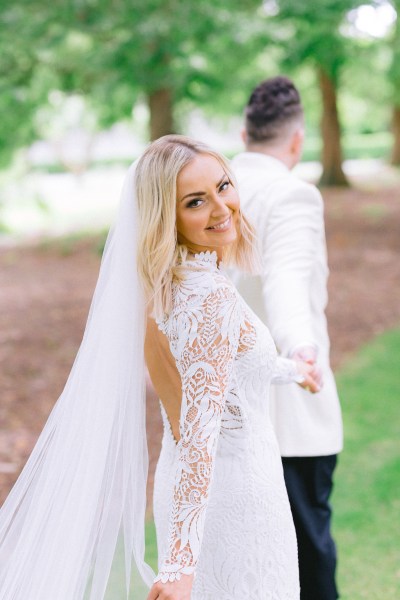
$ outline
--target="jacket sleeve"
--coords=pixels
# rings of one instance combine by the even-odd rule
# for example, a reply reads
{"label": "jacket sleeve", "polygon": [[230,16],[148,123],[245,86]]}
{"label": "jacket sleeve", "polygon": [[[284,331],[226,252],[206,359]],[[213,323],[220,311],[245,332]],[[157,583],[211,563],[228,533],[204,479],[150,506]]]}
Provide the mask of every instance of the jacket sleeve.
{"label": "jacket sleeve", "polygon": [[316,346],[311,324],[310,285],[314,261],[318,246],[318,240],[324,227],[322,198],[316,187],[306,184],[297,187],[292,187],[279,196],[272,207],[262,235],[263,270],[262,275],[263,298],[270,330],[281,354],[289,356],[294,349],[303,346]]}
{"label": "jacket sleeve", "polygon": [[180,578],[181,574],[192,574],[195,570],[201,547],[208,498],[221,424],[221,418],[231,379],[233,363],[237,352],[240,326],[237,316],[237,298],[232,288],[220,287],[209,293],[195,308],[185,308],[174,320],[174,353],[182,384],[182,398],[180,422],[180,440],[178,444],[178,466],[176,474],[172,512],[170,517],[168,549],[156,580],[173,581]]}

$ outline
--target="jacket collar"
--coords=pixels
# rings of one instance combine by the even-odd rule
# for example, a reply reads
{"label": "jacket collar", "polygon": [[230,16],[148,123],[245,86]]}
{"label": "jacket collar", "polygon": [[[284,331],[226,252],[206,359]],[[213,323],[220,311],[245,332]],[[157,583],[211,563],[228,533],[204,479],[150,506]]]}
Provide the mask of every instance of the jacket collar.
{"label": "jacket collar", "polygon": [[242,152],[235,156],[232,162],[233,167],[240,164],[243,167],[270,170],[275,173],[279,172],[287,174],[290,170],[282,161],[270,155],[256,152]]}

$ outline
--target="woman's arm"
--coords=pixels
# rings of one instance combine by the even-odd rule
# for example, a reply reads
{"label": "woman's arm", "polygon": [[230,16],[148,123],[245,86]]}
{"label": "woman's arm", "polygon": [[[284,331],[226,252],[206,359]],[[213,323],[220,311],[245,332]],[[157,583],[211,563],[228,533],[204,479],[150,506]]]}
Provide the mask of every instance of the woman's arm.
{"label": "woman's arm", "polygon": [[[189,308],[175,317],[173,336],[175,340],[173,351],[182,382],[182,396],[178,466],[176,474],[172,512],[170,520],[168,551],[162,562],[160,572],[148,598],[172,598],[178,600],[186,598],[186,589],[191,583],[187,576],[193,576],[200,553],[209,492],[221,422],[221,418],[232,372],[233,362],[237,352],[240,325],[237,315],[237,302],[235,292],[228,286],[218,287],[206,296],[196,308]],[[176,589],[176,595],[166,595]]]}

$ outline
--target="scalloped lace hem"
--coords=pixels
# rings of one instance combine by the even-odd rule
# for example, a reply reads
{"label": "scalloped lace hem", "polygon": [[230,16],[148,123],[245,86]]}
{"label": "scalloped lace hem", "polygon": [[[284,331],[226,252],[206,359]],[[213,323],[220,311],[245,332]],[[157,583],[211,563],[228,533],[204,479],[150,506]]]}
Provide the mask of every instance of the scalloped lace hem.
{"label": "scalloped lace hem", "polygon": [[189,575],[193,574],[195,570],[195,567],[191,566],[182,567],[181,565],[170,565],[167,570],[160,571],[157,576],[154,580],[154,583],[160,581],[163,583],[171,582],[180,580],[182,574]]}

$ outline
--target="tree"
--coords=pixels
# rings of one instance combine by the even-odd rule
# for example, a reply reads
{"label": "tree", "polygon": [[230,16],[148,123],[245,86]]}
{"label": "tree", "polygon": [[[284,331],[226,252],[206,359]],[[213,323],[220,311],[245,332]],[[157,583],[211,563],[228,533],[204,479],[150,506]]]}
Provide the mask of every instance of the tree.
{"label": "tree", "polygon": [[[0,7],[0,19],[4,29],[13,32],[0,46],[13,50],[12,35],[24,30],[23,36],[18,33],[18,50],[21,60],[13,69],[15,74],[24,79],[18,92],[23,96],[19,118],[31,123],[30,132],[7,147],[9,152],[21,143],[27,142],[33,136],[35,108],[45,101],[51,88],[84,95],[98,114],[100,126],[107,126],[121,119],[131,117],[132,107],[138,98],[144,98],[149,108],[150,116],[150,139],[176,131],[177,108],[182,99],[189,99],[194,102],[237,84],[234,78],[241,65],[247,64],[254,45],[253,28],[243,28],[250,20],[257,29],[257,10],[261,0],[146,0],[122,0],[91,2],[65,2],[61,0],[45,3],[41,0],[23,0],[15,6]],[[4,86],[11,95],[16,93],[15,82],[3,57]],[[41,93],[31,98],[32,82],[41,80]],[[16,131],[23,131],[20,123]]]}
{"label": "tree", "polygon": [[280,42],[284,49],[285,54],[283,64],[293,68],[305,62],[312,63],[316,71],[320,90],[322,107],[321,132],[323,147],[321,159],[323,170],[320,183],[324,185],[349,185],[342,168],[343,155],[341,143],[341,129],[337,97],[341,71],[346,61],[352,54],[353,46],[351,40],[343,35],[341,28],[347,13],[361,2],[356,0],[321,0],[316,4],[311,0],[278,0],[277,4],[279,11],[276,18],[286,29],[286,34]]}
{"label": "tree", "polygon": [[0,166],[5,166],[8,162],[16,149],[29,143],[35,136],[34,114],[38,106],[46,102],[48,90],[55,84],[51,73],[41,68],[33,49],[35,40],[43,38],[45,31],[45,24],[37,13],[30,15],[29,6],[24,6],[22,2],[13,5],[3,6],[0,10],[0,110],[2,117],[0,127]]}
{"label": "tree", "polygon": [[395,9],[397,13],[397,18],[392,39],[392,47],[393,51],[391,68],[389,73],[393,91],[393,104],[392,127],[394,138],[391,160],[392,164],[398,166],[400,165],[400,0],[392,0]]}

